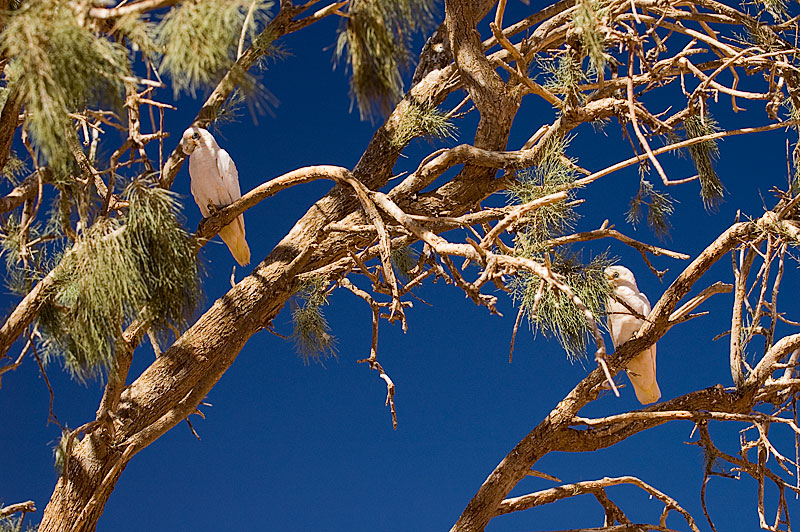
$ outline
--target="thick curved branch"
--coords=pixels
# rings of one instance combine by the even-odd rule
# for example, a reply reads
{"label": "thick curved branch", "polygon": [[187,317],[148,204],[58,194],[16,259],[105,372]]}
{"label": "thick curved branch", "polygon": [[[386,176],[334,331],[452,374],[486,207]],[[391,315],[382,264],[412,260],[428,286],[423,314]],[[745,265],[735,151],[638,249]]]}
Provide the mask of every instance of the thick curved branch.
{"label": "thick curved branch", "polygon": [[0,114],[0,169],[4,168],[9,159],[15,131],[22,122],[20,120],[20,113],[23,103],[23,99],[20,95],[16,86],[12,86]]}
{"label": "thick curved branch", "polygon": [[[614,424],[584,429],[565,428],[555,441],[552,451],[573,452],[589,452],[610,447],[640,432],[676,419],[674,412],[685,411],[696,413],[699,420],[703,410],[718,413],[728,413],[745,414],[750,412],[753,403],[748,401],[739,401],[740,397],[732,390],[725,390],[721,385],[693,392],[646,408],[639,412],[634,412],[629,419],[622,418]],[[572,425],[582,424],[582,418],[575,417],[567,424]],[[664,417],[646,415],[663,411],[670,413]],[[642,417],[636,417],[641,413]]]}
{"label": "thick curved branch", "polygon": [[789,425],[795,432],[800,433],[800,429],[793,419],[779,417],[758,412],[746,414],[703,410],[689,411],[684,410],[672,411],[660,411],[641,411],[629,412],[598,419],[591,419],[576,417],[572,425],[584,425],[588,427],[608,427],[618,424],[624,424],[631,421],[648,420],[670,421],[675,420],[689,420],[697,422],[706,420],[729,421],[752,423],[776,422]]}
{"label": "thick curved branch", "polygon": [[56,267],[35,285],[31,291],[19,302],[0,329],[0,354],[4,355],[8,351],[19,336],[24,331],[27,326],[31,324],[38,314],[45,301],[50,289],[54,284],[59,268]]}
{"label": "thick curved branch", "polygon": [[43,167],[38,170],[29,176],[4,197],[0,198],[0,213],[5,213],[18,207],[28,200],[34,199],[37,194],[39,186],[39,177],[42,176],[42,181],[47,182],[50,178],[51,172],[49,168]]}
{"label": "thick curved branch", "polygon": [[0,508],[0,519],[19,512],[27,513],[28,512],[36,512],[36,509],[34,501],[31,500],[23,502],[4,506]]}
{"label": "thick curved branch", "polygon": [[[331,226],[346,227],[364,223],[357,196],[339,185],[312,207],[254,271],[218,301],[119,396],[119,405],[111,414],[115,431],[101,430],[82,440],[45,513],[42,531],[69,527],[61,515],[76,515],[74,501],[83,501],[77,512],[86,523],[85,530],[94,523],[126,460],[188,415],[233,362],[248,338],[268,325],[284,305],[300,275],[333,267],[348,269],[348,249],[369,246],[376,232],[330,231]],[[460,175],[433,193],[417,197],[405,193],[425,180],[397,189],[388,197],[409,212],[445,216],[449,221],[466,219],[463,214],[507,181],[495,178],[497,166],[474,164],[506,149],[508,134],[524,90],[514,79],[508,84],[499,77],[478,38],[475,25],[494,1],[448,0],[446,26],[456,64],[434,68],[414,87],[375,134],[351,175],[365,187],[357,189],[368,199],[379,204],[386,196],[367,192],[386,185],[403,147],[394,145],[395,132],[413,105],[439,105],[455,87],[466,87],[481,114],[473,148],[462,151],[485,150],[473,158],[465,157]],[[536,460],[571,435],[569,423],[582,405],[595,396],[605,377],[595,369],[495,471],[459,520],[457,529],[482,529],[510,490]],[[651,345],[672,326],[673,309],[714,261],[738,239],[748,238],[757,224],[743,224],[731,229],[713,250],[706,250],[669,289],[638,337],[616,351],[613,368],[620,368],[645,346]],[[268,41],[332,12],[334,4],[301,21],[292,18],[310,4],[295,7],[287,0],[266,33],[262,34],[206,102],[195,123],[207,125],[235,85],[235,74],[250,67]],[[197,239],[207,238],[244,210],[285,187],[323,177],[307,167],[268,182],[200,225]],[[502,269],[540,271],[542,264],[487,253],[478,246],[436,241],[429,225],[423,238],[437,243],[445,253],[467,257],[486,266],[480,284]],[[606,97],[566,111],[546,134],[558,138],[582,122],[618,115],[625,107],[625,100]],[[519,47],[523,54],[564,43],[571,15],[566,9],[544,23]],[[161,186],[170,186],[185,156],[176,148],[161,175]],[[721,392],[717,400],[744,405],[753,398]],[[386,232],[376,229],[385,242],[368,250],[376,254],[386,250]],[[80,484],[94,490],[89,500],[74,487]],[[647,116],[648,124],[661,121],[636,107],[637,116]],[[420,224],[412,215],[405,215],[403,225]],[[349,178],[347,170],[336,167],[315,168],[335,168]],[[96,461],[95,456],[110,456],[106,461]],[[779,124],[758,130],[774,129],[788,124]],[[457,162],[444,161],[448,169]],[[700,143],[710,137],[691,140]],[[432,167],[431,177],[440,169]],[[603,177],[597,172],[589,178]]]}
{"label": "thick curved branch", "polygon": [[219,230],[232,222],[235,218],[260,202],[290,187],[321,179],[330,179],[338,183],[343,181],[346,176],[350,175],[350,171],[342,167],[325,165],[300,168],[282,175],[262,184],[246,193],[238,200],[218,210],[211,216],[201,221],[194,235],[199,245],[203,245],[217,234]]}
{"label": "thick curved branch", "polygon": [[[188,330],[122,393],[119,406],[113,414],[117,428],[114,435],[99,433],[103,437],[84,438],[77,447],[70,466],[60,480],[46,509],[40,529],[50,531],[68,530],[63,515],[77,515],[83,508],[74,509],[75,501],[85,501],[88,486],[99,496],[86,520],[87,526],[96,521],[118,476],[107,477],[111,463],[95,461],[92,457],[108,452],[125,441],[137,452],[193,412],[197,404],[233,362],[246,341],[275,317],[291,294],[299,273],[316,269],[336,261],[355,245],[367,245],[370,239],[357,234],[331,235],[323,230],[328,224],[344,218],[359,206],[352,194],[341,194],[341,188],[337,186],[310,209],[252,273],[218,301]],[[453,71],[434,71],[414,87],[373,137],[352,174],[369,188],[382,187],[389,179],[400,149],[390,144],[395,132],[413,103],[438,105],[451,89],[441,82]],[[108,488],[98,491],[104,478],[109,478]],[[461,206],[459,214],[466,211],[470,206]],[[84,490],[75,490],[79,484]]]}
{"label": "thick curved branch", "polygon": [[745,381],[743,386],[743,390],[754,392],[770,377],[775,369],[775,365],[781,360],[800,347],[800,334],[795,334],[784,337],[773,345],[767,352],[752,371]]}
{"label": "thick curved branch", "polygon": [[682,515],[693,532],[700,532],[695,522],[690,514],[672,498],[639,479],[631,476],[613,478],[606,478],[563,485],[534,493],[504,500],[497,509],[497,515],[528,509],[533,507],[551,503],[569,497],[601,491],[608,487],[624,484],[631,484],[640,488],[653,497],[663,502],[668,510],[674,510]]}

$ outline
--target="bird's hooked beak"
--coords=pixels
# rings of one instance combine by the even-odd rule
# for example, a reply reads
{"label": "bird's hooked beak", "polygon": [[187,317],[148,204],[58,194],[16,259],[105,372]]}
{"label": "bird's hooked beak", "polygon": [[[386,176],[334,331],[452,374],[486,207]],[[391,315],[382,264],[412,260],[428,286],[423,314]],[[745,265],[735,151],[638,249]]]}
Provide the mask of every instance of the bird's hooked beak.
{"label": "bird's hooked beak", "polygon": [[198,128],[192,127],[185,132],[181,141],[181,147],[183,151],[186,155],[191,155],[196,148],[200,145],[201,137],[200,130],[199,132]]}
{"label": "bird's hooked beak", "polygon": [[604,275],[607,280],[612,284],[616,285],[619,281],[620,273],[610,268],[604,269]]}
{"label": "bird's hooked beak", "polygon": [[197,141],[196,141],[191,138],[187,137],[182,139],[181,143],[181,147],[183,151],[186,155],[191,155],[198,145]]}

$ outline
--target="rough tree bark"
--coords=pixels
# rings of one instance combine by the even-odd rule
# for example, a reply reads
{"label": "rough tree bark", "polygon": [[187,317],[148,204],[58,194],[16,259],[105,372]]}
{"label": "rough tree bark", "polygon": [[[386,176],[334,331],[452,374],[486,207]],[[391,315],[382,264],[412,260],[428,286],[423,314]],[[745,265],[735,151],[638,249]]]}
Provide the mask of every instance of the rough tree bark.
{"label": "rough tree bark", "polygon": [[[781,128],[788,123],[716,133],[651,150],[648,144],[656,135],[670,132],[712,97],[711,87],[734,98],[779,101],[785,89],[793,99],[798,86],[788,46],[771,53],[722,43],[708,24],[737,25],[759,30],[760,22],[738,10],[710,0],[698,1],[702,14],[680,2],[609,1],[604,19],[597,24],[611,44],[629,52],[618,57],[648,64],[637,73],[615,68],[611,79],[577,82],[583,100],[563,101],[528,77],[528,66],[541,51],[579,53],[582,45],[574,18],[578,4],[574,0],[562,0],[506,28],[502,28],[504,1],[445,0],[444,22],[423,48],[413,86],[373,136],[353,170],[331,166],[305,167],[263,184],[244,196],[243,200],[220,210],[197,229],[199,246],[241,212],[287,187],[315,179],[330,179],[336,183],[328,194],[319,199],[251,273],[218,300],[162,354],[126,387],[127,373],[135,349],[149,325],[135,321],[123,335],[124,344],[115,355],[115,372],[109,380],[95,419],[73,432],[67,460],[38,530],[42,532],[91,532],[130,459],[196,410],[198,405],[233,363],[249,338],[271,324],[303,278],[325,272],[332,278],[361,259],[351,257],[351,249],[364,249],[382,258],[384,284],[391,284],[388,225],[407,243],[420,240],[450,268],[452,278],[476,303],[492,308],[491,297],[479,291],[489,280],[501,285],[503,276],[535,272],[554,289],[578,299],[551,269],[547,256],[540,261],[492,251],[505,245],[498,237],[525,214],[541,205],[522,206],[518,210],[482,209],[480,203],[492,193],[508,187],[517,170],[533,166],[551,143],[564,138],[580,125],[617,117],[625,133],[630,122],[638,133],[633,157],[561,187],[554,198],[564,200],[567,190],[586,186],[620,168],[655,159],[656,155],[730,135]],[[548,452],[587,452],[610,446],[634,434],[674,419],[690,419],[699,425],[711,419],[755,420],[755,405],[774,400],[775,393],[794,394],[800,389],[800,381],[783,381],[778,390],[770,379],[777,365],[800,346],[800,334],[787,335],[765,348],[761,361],[746,378],[737,379],[737,389],[725,390],[721,386],[699,391],[626,415],[588,421],[577,415],[634,356],[660,339],[670,328],[688,318],[688,312],[712,294],[723,290],[703,292],[684,307],[677,307],[714,263],[742,245],[757,246],[767,237],[783,243],[797,240],[797,199],[789,194],[773,209],[754,221],[734,223],[689,264],[662,295],[636,337],[618,348],[605,367],[596,367],[505,457],[478,490],[451,530],[482,531],[495,516],[555,500],[552,492],[511,500],[505,499],[530,468]],[[456,90],[464,90],[481,116],[471,143],[438,152],[386,194],[377,191],[388,183],[403,148],[395,138],[413,110],[441,105]],[[216,86],[193,124],[207,126],[236,86],[236,74],[253,67],[263,50],[262,44],[339,12],[347,1],[332,3],[305,18],[296,18],[312,4],[296,6],[285,0],[269,26]],[[553,123],[543,125],[520,151],[507,151],[511,127],[526,95],[535,94],[557,108]],[[54,275],[45,276],[21,302],[0,329],[0,353],[4,353],[36,317]],[[665,118],[638,101],[645,92],[691,75],[702,85],[689,95],[687,106]],[[768,73],[769,92],[759,94],[728,88],[713,79],[727,68],[752,68]],[[655,61],[665,51],[657,46],[646,50],[636,24],[685,36],[689,43],[679,54]],[[146,0],[109,8],[91,7],[87,15],[102,22],[176,4],[170,0]],[[0,116],[0,168],[8,158],[21,107],[13,91]],[[616,237],[643,253],[667,251],[637,242],[604,226],[601,229],[551,240],[549,249],[598,237]],[[500,219],[493,231],[484,227],[483,241],[452,244],[436,234],[453,227],[473,227]],[[35,174],[0,201],[0,213],[18,208],[38,191]],[[186,156],[178,147],[168,157],[157,184],[169,189]],[[450,256],[467,258],[480,267],[481,276],[473,283],[466,281],[450,262]],[[495,6],[494,36],[484,42],[476,28]],[[699,42],[715,52],[715,59],[696,65],[690,61]],[[594,493],[630,478],[583,484],[571,489]],[[463,165],[456,175],[434,190],[420,193],[448,170]],[[598,361],[606,364],[595,317],[586,309],[598,341]],[[535,27],[524,39],[513,45],[508,39]],[[380,306],[372,299],[375,336]],[[620,520],[618,508],[604,504],[608,515]],[[733,313],[733,326],[741,326],[742,313]],[[736,296],[741,306],[747,275]],[[697,22],[702,31],[684,27],[683,22]],[[334,225],[368,230],[329,230]],[[738,340],[730,343],[738,354]]]}

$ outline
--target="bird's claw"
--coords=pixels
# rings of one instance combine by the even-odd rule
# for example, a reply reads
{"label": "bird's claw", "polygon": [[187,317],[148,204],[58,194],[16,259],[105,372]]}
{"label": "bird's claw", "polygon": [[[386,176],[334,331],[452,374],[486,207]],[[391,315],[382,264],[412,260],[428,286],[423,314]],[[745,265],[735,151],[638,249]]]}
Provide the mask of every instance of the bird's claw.
{"label": "bird's claw", "polygon": [[[608,381],[604,381],[596,387],[600,389],[600,390],[607,391],[611,391],[612,389]],[[617,384],[615,381],[615,386],[619,389],[624,388],[626,385],[623,383]]]}

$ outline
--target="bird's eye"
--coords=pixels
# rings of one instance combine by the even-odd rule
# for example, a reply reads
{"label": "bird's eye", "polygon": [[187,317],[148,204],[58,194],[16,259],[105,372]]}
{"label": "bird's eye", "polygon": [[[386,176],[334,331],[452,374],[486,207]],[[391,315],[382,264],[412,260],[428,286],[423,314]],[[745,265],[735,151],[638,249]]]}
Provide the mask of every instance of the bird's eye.
{"label": "bird's eye", "polygon": [[614,278],[619,278],[620,275],[619,272],[614,272],[613,277]]}
{"label": "bird's eye", "polygon": [[200,138],[200,134],[198,132],[194,132],[192,135],[192,139],[197,140]]}

